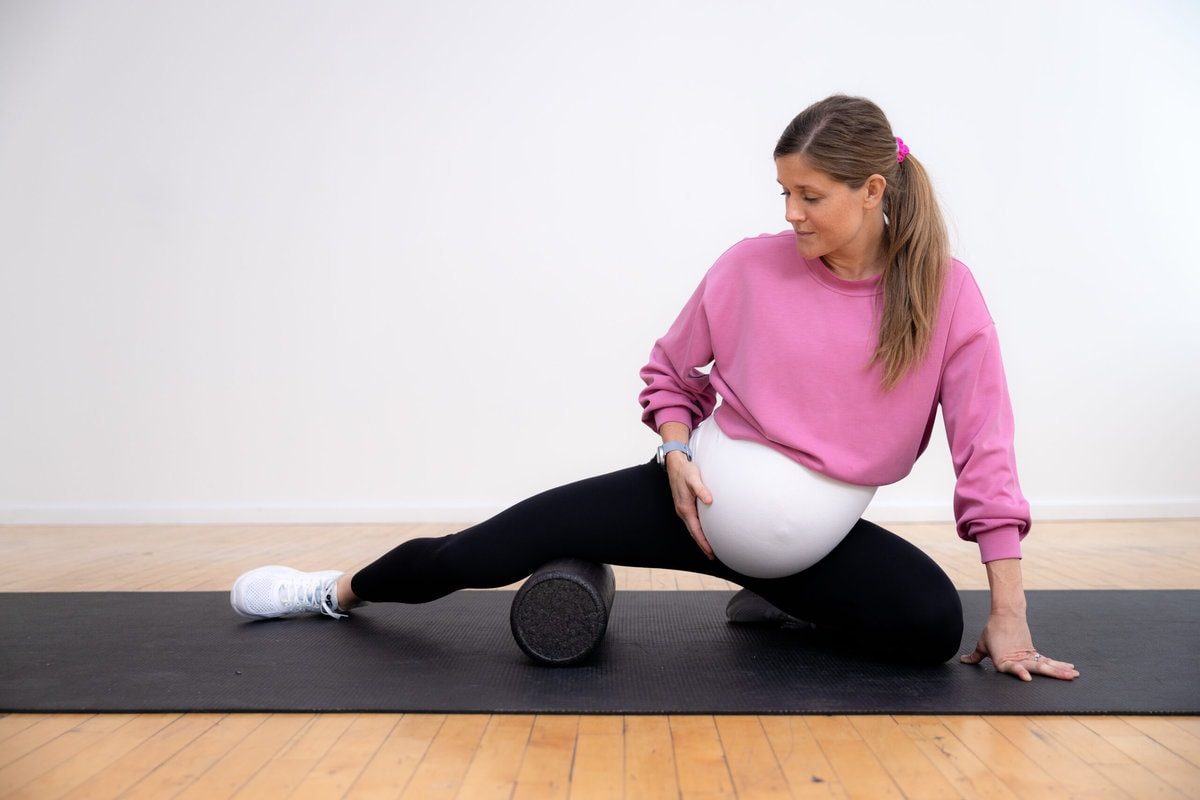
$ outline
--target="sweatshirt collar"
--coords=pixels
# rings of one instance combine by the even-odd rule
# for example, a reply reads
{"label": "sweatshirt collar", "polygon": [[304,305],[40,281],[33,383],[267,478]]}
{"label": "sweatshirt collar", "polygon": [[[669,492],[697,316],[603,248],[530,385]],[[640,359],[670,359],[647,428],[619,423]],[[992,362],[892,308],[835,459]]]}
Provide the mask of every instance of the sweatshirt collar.
{"label": "sweatshirt collar", "polygon": [[877,275],[863,280],[846,280],[835,275],[818,259],[803,259],[809,271],[817,281],[826,287],[842,294],[858,296],[874,296],[879,293],[881,276]]}

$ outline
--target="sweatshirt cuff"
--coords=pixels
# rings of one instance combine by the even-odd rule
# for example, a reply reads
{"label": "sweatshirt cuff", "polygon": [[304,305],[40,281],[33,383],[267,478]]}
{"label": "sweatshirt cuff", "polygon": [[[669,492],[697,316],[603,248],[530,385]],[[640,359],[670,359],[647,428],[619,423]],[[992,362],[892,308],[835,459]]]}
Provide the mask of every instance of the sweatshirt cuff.
{"label": "sweatshirt cuff", "polygon": [[663,425],[669,422],[677,422],[687,426],[690,431],[693,427],[693,415],[686,409],[678,407],[667,407],[656,411],[653,416],[654,424],[654,431],[660,431]]}
{"label": "sweatshirt cuff", "polygon": [[1017,526],[1007,526],[976,534],[975,540],[980,549],[981,562],[985,563],[996,560],[1015,558],[1021,558],[1021,535]]}

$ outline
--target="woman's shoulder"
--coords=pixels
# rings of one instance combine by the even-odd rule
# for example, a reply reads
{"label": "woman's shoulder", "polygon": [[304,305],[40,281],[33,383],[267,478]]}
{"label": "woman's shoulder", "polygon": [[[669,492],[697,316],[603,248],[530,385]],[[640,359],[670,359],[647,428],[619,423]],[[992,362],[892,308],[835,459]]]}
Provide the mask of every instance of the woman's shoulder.
{"label": "woman's shoulder", "polygon": [[717,275],[743,272],[748,265],[759,267],[780,263],[785,260],[793,261],[796,257],[794,232],[790,230],[779,233],[766,233],[744,238],[727,248],[716,260],[709,273]]}
{"label": "woman's shoulder", "polygon": [[736,255],[760,255],[777,252],[793,252],[795,248],[795,234],[791,229],[776,233],[762,233],[755,236],[746,237],[735,243],[726,250],[723,256]]}
{"label": "woman's shoulder", "polygon": [[952,259],[947,275],[942,301],[943,313],[959,325],[978,326],[991,323],[992,319],[981,291],[973,273],[965,264],[957,259]]}
{"label": "woman's shoulder", "polygon": [[964,292],[978,296],[982,299],[982,294],[975,276],[971,269],[960,260],[952,257],[947,275],[947,287],[952,295]]}

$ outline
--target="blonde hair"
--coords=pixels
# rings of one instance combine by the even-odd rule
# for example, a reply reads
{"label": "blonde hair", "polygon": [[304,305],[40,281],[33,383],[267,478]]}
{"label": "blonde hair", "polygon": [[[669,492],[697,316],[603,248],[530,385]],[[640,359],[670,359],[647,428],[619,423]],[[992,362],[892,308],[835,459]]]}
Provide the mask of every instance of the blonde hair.
{"label": "blonde hair", "polygon": [[883,366],[885,388],[892,388],[925,357],[936,325],[938,308],[950,258],[947,231],[928,174],[911,152],[898,160],[898,143],[881,108],[863,98],[835,95],[810,106],[791,122],[780,137],[773,156],[803,155],[809,165],[856,189],[861,187],[873,173],[881,175],[887,180],[883,201],[887,262],[881,278],[882,307],[878,317],[878,336],[871,363]]}

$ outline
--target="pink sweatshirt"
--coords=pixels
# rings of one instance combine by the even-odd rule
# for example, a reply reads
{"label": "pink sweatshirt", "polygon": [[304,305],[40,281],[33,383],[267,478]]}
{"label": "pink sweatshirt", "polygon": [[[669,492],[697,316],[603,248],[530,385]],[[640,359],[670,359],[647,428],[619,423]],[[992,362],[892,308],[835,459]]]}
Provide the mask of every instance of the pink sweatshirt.
{"label": "pink sweatshirt", "polygon": [[1013,445],[1014,424],[995,326],[973,277],[963,263],[953,262],[942,297],[936,329],[927,357],[891,391],[882,390],[882,367],[869,365],[876,339],[875,312],[880,280],[847,281],[834,276],[821,262],[799,257],[791,231],[742,240],[723,254],[709,271],[671,328],[655,345],[641,375],[647,386],[640,394],[644,421],[656,431],[667,421],[681,422],[692,428],[711,413],[727,436],[760,442],[831,478],[857,485],[880,486],[904,479],[929,442],[939,402],[957,478],[953,505],[959,536],[979,544],[982,562],[1020,556],[1020,542],[1030,527],[1029,507],[1019,488]]}

